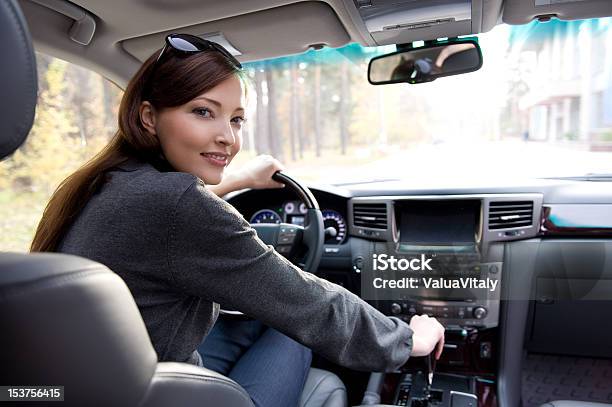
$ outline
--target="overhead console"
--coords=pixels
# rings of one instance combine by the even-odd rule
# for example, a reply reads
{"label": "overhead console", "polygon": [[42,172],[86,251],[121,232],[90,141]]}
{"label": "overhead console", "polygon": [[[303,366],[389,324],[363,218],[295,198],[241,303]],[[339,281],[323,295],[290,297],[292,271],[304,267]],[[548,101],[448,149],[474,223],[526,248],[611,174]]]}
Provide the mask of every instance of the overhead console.
{"label": "overhead console", "polygon": [[552,18],[556,18],[564,20],[604,17],[612,15],[612,3],[608,0],[505,0],[503,16],[503,22],[509,24],[525,24],[535,19],[543,21],[547,21]]}
{"label": "overhead console", "polygon": [[375,45],[382,45],[404,43],[422,40],[431,40],[439,38],[473,34],[487,31],[495,26],[501,11],[502,0],[489,1],[477,0],[344,0],[348,7],[356,8],[359,16],[367,31],[366,36],[371,37]]}

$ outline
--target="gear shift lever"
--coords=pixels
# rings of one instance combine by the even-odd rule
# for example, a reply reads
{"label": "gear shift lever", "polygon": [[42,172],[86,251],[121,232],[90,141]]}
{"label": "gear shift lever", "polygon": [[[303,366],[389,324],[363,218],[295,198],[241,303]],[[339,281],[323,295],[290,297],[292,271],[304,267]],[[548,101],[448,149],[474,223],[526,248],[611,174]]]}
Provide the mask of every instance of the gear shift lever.
{"label": "gear shift lever", "polygon": [[435,372],[436,360],[433,352],[426,357],[426,364],[428,383],[428,387],[430,388],[432,384],[433,380],[434,370]]}
{"label": "gear shift lever", "polygon": [[431,388],[436,365],[435,352],[423,357],[413,358],[411,364],[405,367],[404,371],[406,374],[402,379],[398,387],[398,391],[395,398],[396,404],[401,405],[415,407],[428,407],[433,400],[434,405],[438,405],[437,396],[431,393]]}

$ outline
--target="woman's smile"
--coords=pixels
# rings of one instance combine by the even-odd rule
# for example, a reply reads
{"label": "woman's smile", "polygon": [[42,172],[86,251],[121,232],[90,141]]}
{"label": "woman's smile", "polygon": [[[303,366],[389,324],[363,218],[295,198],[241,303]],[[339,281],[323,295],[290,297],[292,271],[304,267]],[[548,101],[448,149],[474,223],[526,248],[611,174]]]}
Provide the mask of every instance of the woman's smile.
{"label": "woman's smile", "polygon": [[207,161],[213,165],[221,167],[223,167],[227,166],[228,162],[228,154],[224,153],[200,153],[200,155],[204,157]]}

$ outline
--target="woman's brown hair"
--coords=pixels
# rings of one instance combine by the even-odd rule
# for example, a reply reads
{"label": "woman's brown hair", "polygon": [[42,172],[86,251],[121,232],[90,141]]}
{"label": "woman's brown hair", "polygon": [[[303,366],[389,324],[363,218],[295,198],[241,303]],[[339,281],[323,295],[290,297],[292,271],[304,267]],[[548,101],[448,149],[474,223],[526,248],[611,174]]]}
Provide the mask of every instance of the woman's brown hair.
{"label": "woman's brown hair", "polygon": [[118,117],[118,130],[108,144],[95,156],[75,172],[62,181],[53,194],[44,211],[30,248],[31,252],[49,252],[56,251],[65,234],[90,199],[105,182],[106,172],[132,158],[147,162],[157,167],[167,167],[158,138],[147,131],[142,125],[139,112],[142,101],[149,101],[158,110],[182,105],[213,88],[234,74],[244,79],[242,73],[218,51],[205,51],[186,56],[176,56],[174,50],[168,50],[159,62],[156,61],[159,51],[149,57],[130,81],[121,100]]}

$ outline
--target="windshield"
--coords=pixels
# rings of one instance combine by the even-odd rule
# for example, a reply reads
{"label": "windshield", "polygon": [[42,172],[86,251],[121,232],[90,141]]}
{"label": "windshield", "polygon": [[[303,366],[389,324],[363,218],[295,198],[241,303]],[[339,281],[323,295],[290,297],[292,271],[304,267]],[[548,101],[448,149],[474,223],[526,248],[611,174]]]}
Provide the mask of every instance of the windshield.
{"label": "windshield", "polygon": [[303,179],[328,183],[365,182],[379,179],[442,180],[451,185],[491,178],[580,176],[591,173],[612,173],[612,18],[568,22],[556,21],[518,26],[499,25],[490,32],[478,36],[484,59],[483,69],[473,73],[438,79],[434,82],[415,85],[401,84],[374,86],[367,82],[367,62],[374,56],[395,51],[395,46],[365,48],[355,43],[339,49],[313,50],[300,55],[245,64],[254,88],[249,103],[251,113],[245,129],[245,159],[256,153],[269,153],[281,159],[291,173]]}
{"label": "windshield", "polygon": [[[478,37],[485,62],[481,70],[421,84],[370,85],[367,80],[367,62],[374,56],[395,51],[395,46],[367,48],[354,44],[338,49],[325,49],[283,58],[245,64],[251,83],[247,107],[250,115],[244,126],[243,150],[229,167],[230,171],[257,154],[272,154],[283,162],[289,174],[301,180],[322,183],[355,183],[389,179],[406,179],[406,185],[450,187],[475,184],[498,185],[505,179],[520,183],[522,177],[557,177],[612,173],[612,18],[567,22],[534,23],[523,26],[500,26]],[[39,91],[35,122],[27,141],[15,154],[0,164],[0,250],[26,250],[45,206],[58,184],[100,150],[115,133],[121,90],[94,72],[37,52]]]}

